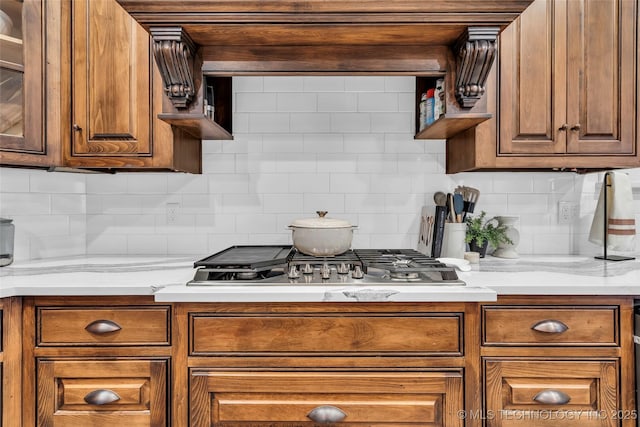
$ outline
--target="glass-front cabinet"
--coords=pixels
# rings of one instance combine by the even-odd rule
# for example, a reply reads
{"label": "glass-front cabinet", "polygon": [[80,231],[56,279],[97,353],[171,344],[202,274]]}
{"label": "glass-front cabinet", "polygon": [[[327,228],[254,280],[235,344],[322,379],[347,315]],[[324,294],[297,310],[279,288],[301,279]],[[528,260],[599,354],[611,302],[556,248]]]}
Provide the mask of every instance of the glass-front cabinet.
{"label": "glass-front cabinet", "polygon": [[47,87],[49,80],[46,66],[47,44],[55,45],[59,40],[48,38],[45,33],[45,18],[47,6],[45,0],[1,0],[0,5],[0,165],[27,164],[37,166],[51,165],[54,154],[47,142],[45,131],[45,116],[47,109],[44,90],[55,92],[59,91],[59,87]]}

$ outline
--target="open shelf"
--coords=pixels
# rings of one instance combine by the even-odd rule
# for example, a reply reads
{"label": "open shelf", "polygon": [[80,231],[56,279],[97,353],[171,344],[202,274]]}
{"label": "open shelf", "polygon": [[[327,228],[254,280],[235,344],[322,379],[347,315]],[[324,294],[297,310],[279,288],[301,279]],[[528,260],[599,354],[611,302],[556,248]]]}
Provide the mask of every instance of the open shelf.
{"label": "open shelf", "polygon": [[199,113],[164,113],[158,114],[158,118],[172,125],[182,129],[191,135],[202,140],[233,140],[232,135],[225,129],[213,121],[203,114]]}
{"label": "open shelf", "polygon": [[445,114],[441,116],[433,123],[415,135],[414,139],[446,139],[452,137],[489,119],[492,117],[492,113],[449,114]]}

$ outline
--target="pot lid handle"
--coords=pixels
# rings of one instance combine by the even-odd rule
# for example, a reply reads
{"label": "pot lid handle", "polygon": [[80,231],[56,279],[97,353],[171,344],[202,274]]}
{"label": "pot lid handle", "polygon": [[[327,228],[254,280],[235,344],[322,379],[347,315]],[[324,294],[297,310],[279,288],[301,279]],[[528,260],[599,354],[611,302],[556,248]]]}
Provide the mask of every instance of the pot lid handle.
{"label": "pot lid handle", "polygon": [[324,218],[327,215],[328,211],[316,211],[316,212],[320,218]]}

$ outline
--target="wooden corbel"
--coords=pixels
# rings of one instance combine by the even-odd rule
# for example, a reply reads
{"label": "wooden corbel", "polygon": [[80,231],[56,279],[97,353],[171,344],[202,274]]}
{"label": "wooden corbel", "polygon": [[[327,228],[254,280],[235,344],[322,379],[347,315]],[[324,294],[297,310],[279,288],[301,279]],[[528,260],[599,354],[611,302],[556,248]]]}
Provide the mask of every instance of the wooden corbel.
{"label": "wooden corbel", "polygon": [[496,54],[496,43],[499,32],[499,27],[468,27],[464,34],[458,39],[454,48],[457,57],[456,98],[460,106],[464,108],[472,108],[485,92],[485,83]]}
{"label": "wooden corbel", "polygon": [[195,95],[193,64],[193,59],[196,51],[194,43],[182,27],[151,27],[150,32],[153,42],[153,53],[163,81],[165,92],[176,108],[186,108]]}

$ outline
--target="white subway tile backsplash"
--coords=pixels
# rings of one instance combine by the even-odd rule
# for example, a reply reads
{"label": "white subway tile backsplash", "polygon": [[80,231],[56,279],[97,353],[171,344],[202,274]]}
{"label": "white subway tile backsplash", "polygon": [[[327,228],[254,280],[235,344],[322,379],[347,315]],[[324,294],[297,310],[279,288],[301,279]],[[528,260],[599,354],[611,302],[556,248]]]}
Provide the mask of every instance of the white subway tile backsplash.
{"label": "white subway tile backsplash", "polygon": [[302,173],[297,174],[291,174],[287,175],[288,182],[286,188],[292,193],[328,193],[330,189],[330,175],[327,173],[310,174]]}
{"label": "white subway tile backsplash", "polygon": [[[505,172],[445,174],[445,140],[414,140],[415,102],[415,78],[410,76],[257,76],[233,78],[234,97],[233,141],[203,141],[203,174],[151,173],[126,173],[91,175],[52,173],[39,170],[0,168],[0,216],[14,218],[16,225],[16,260],[65,255],[98,254],[172,254],[203,257],[236,244],[291,244],[289,225],[294,219],[314,217],[317,210],[328,210],[331,217],[343,218],[360,227],[355,230],[352,247],[416,247],[421,206],[432,203],[434,191],[452,192],[458,184],[478,188],[481,193],[474,215],[486,210],[488,219],[499,214],[519,216],[520,254],[600,254],[601,248],[588,242],[588,234],[604,173],[581,175],[569,173],[513,173]],[[578,205],[578,219],[572,224],[558,224],[558,201],[569,201]],[[176,203],[177,216],[168,222],[167,203]],[[640,189],[634,193],[634,204],[640,224]],[[630,169],[631,181],[640,184],[640,169]],[[640,252],[640,238],[635,241]]]}
{"label": "white subway tile backsplash", "polygon": [[338,112],[357,112],[357,102],[358,96],[356,93],[334,92],[327,93],[317,93],[317,111],[333,113]]}
{"label": "white subway tile backsplash", "polygon": [[265,112],[269,112],[276,111],[277,99],[277,94],[273,93],[237,93],[236,96],[235,108],[236,112],[242,113]]}
{"label": "white subway tile backsplash", "polygon": [[348,92],[367,92],[371,91],[375,92],[384,91],[385,85],[385,77],[381,76],[346,76],[345,79],[345,90]]}
{"label": "white subway tile backsplash", "polygon": [[358,96],[358,112],[398,112],[398,97],[396,93],[360,93]]}
{"label": "white subway tile backsplash", "polygon": [[39,193],[4,193],[0,195],[0,216],[7,217],[11,217],[15,215],[23,215],[27,214],[31,215],[38,214],[51,214],[51,197],[49,194]]}
{"label": "white subway tile backsplash", "polygon": [[375,133],[404,132],[412,132],[412,124],[413,118],[410,113],[404,112],[393,113],[389,112],[390,113],[371,113],[371,131]]}
{"label": "white subway tile backsplash", "polygon": [[371,115],[366,113],[331,113],[331,132],[358,133],[369,132],[371,128]]}
{"label": "white subway tile backsplash", "polygon": [[304,80],[302,76],[273,76],[264,80],[264,92],[299,92],[303,91],[304,87]]}
{"label": "white subway tile backsplash", "polygon": [[314,193],[308,192],[303,195],[303,212],[305,213],[302,217],[314,217],[314,213],[317,211],[325,211],[329,212],[331,216],[338,213],[345,213],[345,199],[348,197],[343,194],[323,193]]}
{"label": "white subway tile backsplash", "polygon": [[310,153],[340,153],[344,151],[344,138],[342,134],[319,133],[304,134],[304,151]]}
{"label": "white subway tile backsplash", "polygon": [[[412,97],[416,97],[414,93],[416,88],[416,78],[412,76],[388,76],[384,78],[384,87],[385,91],[390,92],[404,92],[411,93]],[[410,102],[410,105],[413,105],[413,98]]]}
{"label": "white subway tile backsplash", "polygon": [[30,193],[80,193],[84,194],[86,190],[86,175],[73,173],[68,173],[33,171],[30,176]]}
{"label": "white subway tile backsplash", "polygon": [[51,214],[86,214],[86,194],[51,194]]}
{"label": "white subway tile backsplash", "polygon": [[282,112],[312,112],[317,111],[317,95],[313,93],[277,93],[277,111]]}
{"label": "white subway tile backsplash", "polygon": [[367,174],[346,174],[336,173],[330,175],[330,189],[332,193],[370,193],[370,176]]}
{"label": "white subway tile backsplash", "polygon": [[325,132],[329,132],[331,128],[331,117],[329,113],[291,113],[290,118],[290,126],[291,132],[297,132],[299,133],[304,132],[308,133]]}
{"label": "white subway tile backsplash", "polygon": [[288,132],[290,129],[290,116],[286,113],[262,113],[258,114],[251,114],[249,121],[249,132],[256,133],[279,133]]}
{"label": "white subway tile backsplash", "polygon": [[345,78],[340,76],[320,76],[318,77],[303,77],[303,90],[307,92],[339,92],[344,91],[345,87]]}

